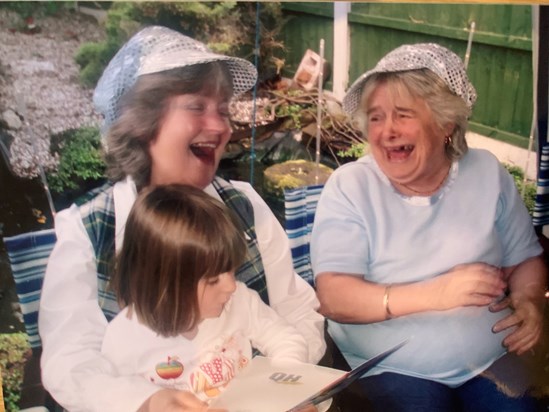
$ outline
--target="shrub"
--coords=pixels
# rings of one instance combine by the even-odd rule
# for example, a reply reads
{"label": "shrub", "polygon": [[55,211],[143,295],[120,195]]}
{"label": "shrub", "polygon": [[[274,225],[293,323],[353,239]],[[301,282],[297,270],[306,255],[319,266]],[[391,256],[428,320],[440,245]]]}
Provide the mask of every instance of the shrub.
{"label": "shrub", "polygon": [[60,10],[65,7],[72,7],[71,2],[53,1],[14,1],[0,2],[0,7],[2,7],[14,11],[24,19],[37,15],[45,15],[47,16],[56,14]]}
{"label": "shrub", "polygon": [[20,399],[20,393],[24,375],[24,367],[27,360],[32,353],[25,333],[19,332],[18,333],[0,334],[0,371],[2,379],[2,387],[6,411],[15,411],[19,410],[18,403]]}
{"label": "shrub", "polygon": [[346,158],[350,158],[357,159],[363,156],[368,153],[369,153],[369,145],[366,141],[362,143],[355,143],[348,149],[343,151],[339,151],[337,154],[341,157]]}
{"label": "shrub", "polygon": [[[122,44],[144,25],[158,24],[166,26],[204,42],[216,52],[252,59],[255,46],[256,27],[255,20],[257,3],[228,1],[226,2],[113,2],[108,11],[105,25],[107,40],[102,43],[87,43],[78,50],[76,60],[81,69],[81,80],[86,87],[94,87],[104,68]],[[279,2],[262,3],[260,9],[261,31],[259,53],[260,73],[268,72],[265,67],[275,65],[279,60],[275,53],[284,51],[283,42],[278,38],[286,20],[284,20]]]}
{"label": "shrub", "polygon": [[526,206],[530,214],[532,215],[534,209],[535,203],[536,192],[537,188],[535,183],[524,179],[525,177],[523,169],[515,165],[505,164],[507,163],[502,163],[506,169],[513,177],[518,190],[521,195]]}
{"label": "shrub", "polygon": [[89,181],[96,181],[105,178],[105,170],[106,166],[102,156],[102,150],[100,133],[97,128],[87,127],[83,128],[70,130],[51,137],[51,150],[52,154],[59,157],[59,164],[57,170],[49,172],[47,177],[50,188],[53,192],[60,193],[69,190],[74,190],[79,188]]}

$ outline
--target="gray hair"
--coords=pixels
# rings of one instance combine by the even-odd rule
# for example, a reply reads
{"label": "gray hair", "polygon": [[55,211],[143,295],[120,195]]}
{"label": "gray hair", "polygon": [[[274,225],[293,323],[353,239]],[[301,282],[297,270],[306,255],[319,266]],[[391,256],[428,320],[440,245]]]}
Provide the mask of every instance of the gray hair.
{"label": "gray hair", "polygon": [[458,160],[467,152],[468,148],[465,136],[471,111],[465,100],[451,91],[443,79],[428,69],[420,69],[407,71],[378,73],[371,74],[363,86],[358,109],[355,113],[355,117],[362,132],[367,139],[367,123],[366,108],[372,93],[381,84],[387,84],[392,91],[397,95],[403,86],[413,97],[423,100],[433,114],[433,118],[437,125],[442,128],[449,124],[454,124],[454,129],[446,144],[446,156],[451,160]]}

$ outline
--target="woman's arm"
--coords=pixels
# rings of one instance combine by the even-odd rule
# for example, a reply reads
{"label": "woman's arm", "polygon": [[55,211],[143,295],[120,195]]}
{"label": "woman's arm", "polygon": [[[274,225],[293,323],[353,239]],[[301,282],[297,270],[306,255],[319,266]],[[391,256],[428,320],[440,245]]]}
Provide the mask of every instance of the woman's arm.
{"label": "woman's arm", "polygon": [[[41,360],[43,384],[59,404],[70,411],[93,410],[104,411],[110,401],[125,402],[126,410],[136,410],[158,388],[140,378],[122,378],[115,376],[112,366],[101,358],[100,351],[107,322],[98,304],[95,256],[92,246],[82,223],[79,210],[74,206],[57,214],[55,226],[58,240],[49,260],[41,295],[39,315],[39,329],[43,345],[43,350]],[[94,369],[82,374],[84,364],[94,364]]]}
{"label": "woman's arm", "polygon": [[288,238],[277,219],[267,205],[248,183],[232,181],[231,183],[245,194],[253,205],[257,237],[266,275],[270,305],[275,311],[298,330],[308,344],[309,362],[316,363],[320,360],[326,349],[324,337],[324,317],[317,312],[320,305],[312,287],[294,271]]}
{"label": "woman's arm", "polygon": [[463,306],[487,306],[507,288],[500,270],[489,265],[481,263],[460,265],[448,272],[431,279],[414,283],[394,284],[388,289],[389,285],[367,282],[361,274],[348,274],[332,272],[324,272],[317,275],[316,280],[317,294],[321,303],[321,313],[333,320],[344,323],[373,323],[389,319],[388,308],[392,316],[402,316],[425,311],[441,311]]}
{"label": "woman's arm", "polygon": [[520,355],[534,347],[538,342],[542,334],[544,309],[546,302],[545,293],[547,285],[547,269],[542,257],[534,257],[512,267],[504,268],[504,272],[509,280],[509,296],[497,304],[491,306],[491,310],[498,311],[510,306],[513,310],[512,314],[496,323],[493,329],[495,333],[506,329],[516,327],[514,331],[505,338],[503,342],[510,352],[515,352]]}

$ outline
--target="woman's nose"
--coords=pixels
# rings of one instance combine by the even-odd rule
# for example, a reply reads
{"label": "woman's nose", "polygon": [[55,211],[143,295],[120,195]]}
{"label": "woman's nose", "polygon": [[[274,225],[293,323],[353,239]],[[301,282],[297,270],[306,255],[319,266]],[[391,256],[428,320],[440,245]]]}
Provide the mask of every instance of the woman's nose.
{"label": "woman's nose", "polygon": [[396,132],[396,124],[394,119],[388,116],[385,120],[383,127],[383,136],[388,138],[394,136]]}
{"label": "woman's nose", "polygon": [[213,113],[208,113],[205,117],[205,123],[207,129],[218,133],[223,133],[230,132],[231,130],[230,124],[228,116],[215,112],[211,112]]}

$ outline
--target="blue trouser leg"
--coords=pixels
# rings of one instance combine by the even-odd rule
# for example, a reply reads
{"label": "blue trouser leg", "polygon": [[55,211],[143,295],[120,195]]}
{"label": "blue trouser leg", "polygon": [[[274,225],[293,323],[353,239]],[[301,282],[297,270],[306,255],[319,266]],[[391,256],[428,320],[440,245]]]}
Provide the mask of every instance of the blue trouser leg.
{"label": "blue trouser leg", "polygon": [[460,410],[456,408],[459,404],[453,390],[445,385],[431,381],[393,373],[382,373],[382,374],[359,379],[360,386],[365,396],[371,404],[373,411],[388,412],[454,412]]}
{"label": "blue trouser leg", "polygon": [[497,388],[496,384],[487,378],[478,376],[472,379],[455,389],[462,403],[464,412],[536,412],[541,410],[536,400],[528,395],[516,398],[507,396]]}

